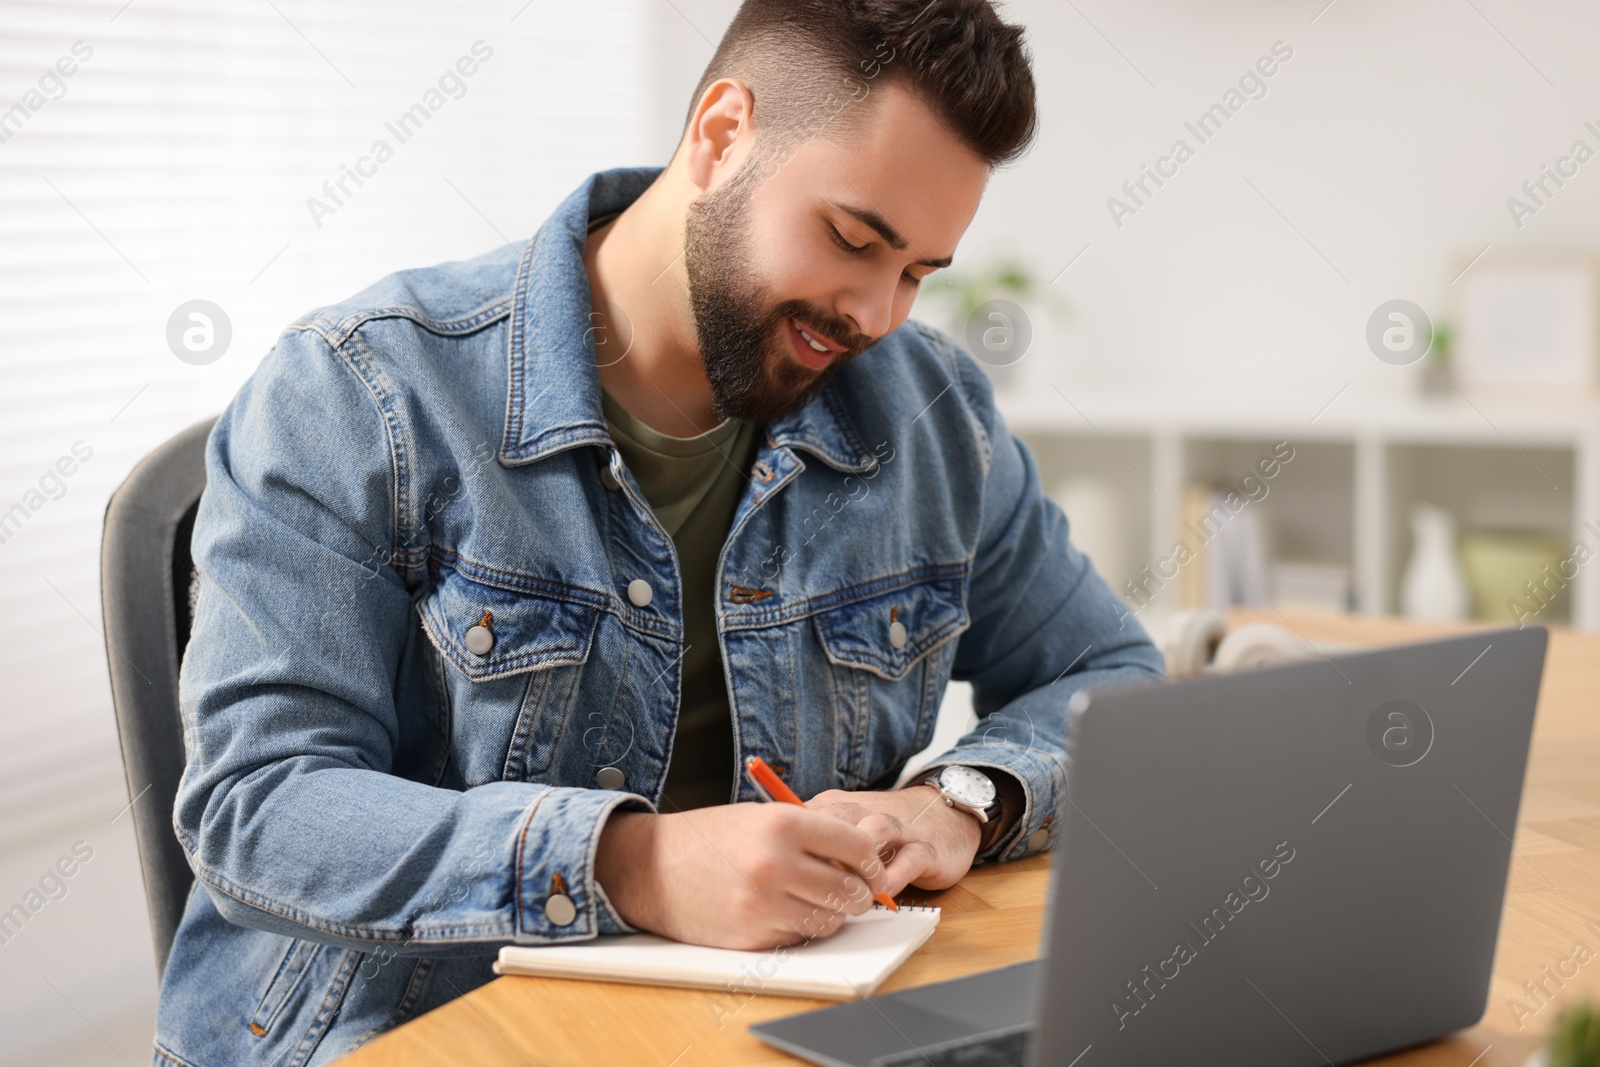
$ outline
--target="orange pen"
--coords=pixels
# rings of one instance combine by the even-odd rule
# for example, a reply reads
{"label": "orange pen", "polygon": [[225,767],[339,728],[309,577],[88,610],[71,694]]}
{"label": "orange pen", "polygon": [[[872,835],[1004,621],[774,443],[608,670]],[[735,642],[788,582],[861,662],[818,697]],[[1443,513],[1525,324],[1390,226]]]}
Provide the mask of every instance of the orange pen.
{"label": "orange pen", "polygon": [[[763,799],[805,806],[803,802],[759,756],[751,755],[745,758],[745,774]],[[897,903],[886,893],[876,893],[875,900],[893,912],[898,910]],[[840,868],[847,869],[841,862]]]}

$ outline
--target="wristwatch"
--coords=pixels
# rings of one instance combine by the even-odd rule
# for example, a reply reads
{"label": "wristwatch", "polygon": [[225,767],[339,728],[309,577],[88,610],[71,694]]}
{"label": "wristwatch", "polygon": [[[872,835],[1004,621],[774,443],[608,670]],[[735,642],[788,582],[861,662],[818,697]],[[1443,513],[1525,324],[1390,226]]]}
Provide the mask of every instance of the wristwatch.
{"label": "wristwatch", "polygon": [[999,817],[1001,812],[1001,801],[998,790],[992,778],[980,768],[962,764],[949,764],[935,771],[929,771],[915,777],[908,785],[927,784],[939,790],[941,798],[950,806],[971,813],[980,823],[988,824]]}

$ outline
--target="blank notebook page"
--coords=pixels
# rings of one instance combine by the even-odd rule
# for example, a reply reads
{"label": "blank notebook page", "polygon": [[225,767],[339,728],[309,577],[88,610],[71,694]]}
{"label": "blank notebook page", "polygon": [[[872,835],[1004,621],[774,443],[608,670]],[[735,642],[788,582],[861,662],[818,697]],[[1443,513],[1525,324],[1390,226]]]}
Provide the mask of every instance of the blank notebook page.
{"label": "blank notebook page", "polygon": [[533,975],[721,989],[735,982],[755,991],[842,999],[871,993],[931,936],[940,918],[940,908],[903,905],[895,912],[877,905],[866,913],[849,916],[834,934],[788,948],[746,951],[688,945],[649,934],[610,936],[568,945],[502,947],[493,969],[499,975]]}

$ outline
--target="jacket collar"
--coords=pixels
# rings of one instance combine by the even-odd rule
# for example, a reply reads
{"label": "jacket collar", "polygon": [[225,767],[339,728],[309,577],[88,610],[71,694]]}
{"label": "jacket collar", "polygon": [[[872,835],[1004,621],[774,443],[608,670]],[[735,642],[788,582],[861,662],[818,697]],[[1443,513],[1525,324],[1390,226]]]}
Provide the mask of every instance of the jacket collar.
{"label": "jacket collar", "polygon": [[[609,169],[591,175],[558,206],[527,245],[519,266],[511,310],[506,421],[499,459],[506,465],[521,465],[578,445],[610,443],[601,408],[597,361],[591,324],[591,296],[583,257],[590,220],[625,210],[654,182],[662,167]],[[877,463],[846,418],[837,377],[805,408],[770,425],[767,432],[773,446],[790,445],[807,450],[839,471],[868,471]]]}

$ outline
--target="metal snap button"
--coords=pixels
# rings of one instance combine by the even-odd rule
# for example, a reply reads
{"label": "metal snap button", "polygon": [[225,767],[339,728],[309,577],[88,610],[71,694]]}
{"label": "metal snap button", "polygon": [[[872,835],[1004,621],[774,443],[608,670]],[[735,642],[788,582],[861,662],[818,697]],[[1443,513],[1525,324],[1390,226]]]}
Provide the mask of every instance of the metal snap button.
{"label": "metal snap button", "polygon": [[616,790],[623,788],[626,778],[621,770],[613,766],[608,766],[600,769],[596,775],[596,783],[601,789]]}
{"label": "metal snap button", "polygon": [[486,655],[494,646],[495,640],[492,628],[492,614],[486,610],[478,622],[467,630],[464,636],[464,642],[469,652],[478,656]]}
{"label": "metal snap button", "polygon": [[609,490],[614,491],[620,489],[620,482],[611,468],[611,453],[601,449],[600,470],[599,475],[603,485]]}
{"label": "metal snap button", "polygon": [[563,893],[552,894],[548,899],[544,909],[547,918],[553,925],[564,926],[571,924],[575,919],[578,912],[571,897]]}
{"label": "metal snap button", "polygon": [[752,472],[757,479],[764,483],[772,481],[775,476],[773,468],[764,461],[757,460],[752,467]]}
{"label": "metal snap button", "polygon": [[627,591],[629,599],[634,605],[641,608],[649,605],[653,597],[653,590],[647,582],[641,579],[634,579],[628,584]]}
{"label": "metal snap button", "polygon": [[1049,843],[1049,832],[1041,827],[1028,837],[1026,844],[1027,851],[1039,851],[1045,849]]}
{"label": "metal snap button", "polygon": [[892,648],[896,650],[903,649],[908,642],[908,631],[902,622],[896,620],[891,622],[889,629],[889,640]]}

